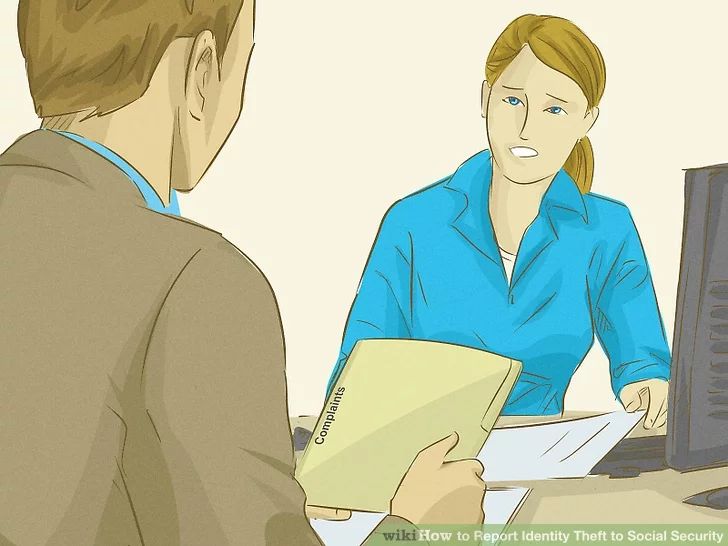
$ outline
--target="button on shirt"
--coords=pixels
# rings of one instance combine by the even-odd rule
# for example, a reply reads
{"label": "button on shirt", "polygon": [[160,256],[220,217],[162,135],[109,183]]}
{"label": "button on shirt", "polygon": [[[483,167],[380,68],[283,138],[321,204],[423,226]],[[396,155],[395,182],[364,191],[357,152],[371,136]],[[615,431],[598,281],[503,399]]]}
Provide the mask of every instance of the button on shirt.
{"label": "button on shirt", "polygon": [[622,203],[591,193],[582,195],[569,175],[561,169],[544,195],[537,217],[524,234],[509,281],[487,211],[492,172],[490,152],[486,150],[466,161],[453,175],[394,204],[385,216],[370,255],[348,319],[339,359],[329,380],[329,393],[357,340],[372,338],[402,338],[431,340],[480,348],[521,361],[524,368],[502,412],[507,415],[560,414],[569,381],[593,344],[595,335],[609,358],[611,385],[616,396],[624,385],[651,378],[669,379],[670,355],[646,257],[629,210]]}

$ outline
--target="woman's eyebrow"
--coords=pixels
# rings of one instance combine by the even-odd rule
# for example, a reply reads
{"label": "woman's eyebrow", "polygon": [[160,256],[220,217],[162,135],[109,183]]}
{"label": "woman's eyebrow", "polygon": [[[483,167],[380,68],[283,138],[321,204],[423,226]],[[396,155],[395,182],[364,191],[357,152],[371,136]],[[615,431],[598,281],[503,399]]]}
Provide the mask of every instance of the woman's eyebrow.
{"label": "woman's eyebrow", "polygon": [[506,89],[513,90],[523,91],[526,88],[522,87],[515,87],[502,84],[502,87]]}
{"label": "woman's eyebrow", "polygon": [[546,93],[546,95],[552,98],[567,104],[570,102],[566,100],[553,95],[552,94]]}

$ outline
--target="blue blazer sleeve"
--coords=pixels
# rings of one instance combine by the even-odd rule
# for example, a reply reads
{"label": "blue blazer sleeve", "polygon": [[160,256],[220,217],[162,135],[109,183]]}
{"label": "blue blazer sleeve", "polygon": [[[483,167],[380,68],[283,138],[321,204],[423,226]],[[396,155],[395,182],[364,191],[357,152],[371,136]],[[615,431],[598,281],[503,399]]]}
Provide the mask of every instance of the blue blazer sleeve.
{"label": "blue blazer sleeve", "polygon": [[629,212],[624,208],[625,215],[615,233],[623,233],[617,240],[617,247],[610,253],[611,259],[605,260],[600,269],[606,272],[601,290],[592,308],[597,336],[609,359],[612,388],[617,398],[624,385],[652,378],[668,380],[670,375],[670,354],[650,272],[644,251],[635,225]]}
{"label": "blue blazer sleeve", "polygon": [[350,353],[357,341],[363,339],[386,338],[411,338],[411,307],[410,302],[412,239],[395,204],[384,217],[369,257],[348,317],[339,358],[331,374],[327,388],[327,397],[344,367]]}

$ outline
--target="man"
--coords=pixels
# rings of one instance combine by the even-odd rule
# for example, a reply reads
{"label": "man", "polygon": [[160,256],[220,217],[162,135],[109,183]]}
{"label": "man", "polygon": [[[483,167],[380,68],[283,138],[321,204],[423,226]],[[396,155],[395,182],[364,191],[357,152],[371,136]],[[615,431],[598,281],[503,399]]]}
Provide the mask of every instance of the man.
{"label": "man", "polygon": [[[198,183],[222,147],[239,117],[247,69],[253,47],[254,0],[162,0],[118,3],[111,0],[20,0],[17,24],[31,91],[43,128],[20,138],[0,158],[0,447],[0,542],[27,545],[194,545],[319,544],[304,514],[304,495],[295,480],[287,412],[283,336],[275,297],[262,272],[219,234],[177,216],[176,190],[189,191]],[[475,461],[442,462],[458,438],[453,435],[421,451],[392,500],[392,515],[384,524],[482,522],[482,467]]]}

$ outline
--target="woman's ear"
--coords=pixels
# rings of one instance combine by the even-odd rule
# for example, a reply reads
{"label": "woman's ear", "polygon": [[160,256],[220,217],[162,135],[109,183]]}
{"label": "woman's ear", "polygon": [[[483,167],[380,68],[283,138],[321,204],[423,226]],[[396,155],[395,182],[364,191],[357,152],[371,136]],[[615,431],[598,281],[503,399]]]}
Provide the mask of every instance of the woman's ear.
{"label": "woman's ear", "polygon": [[596,122],[599,116],[600,110],[599,112],[599,107],[595,106],[588,110],[585,116],[585,127],[584,134],[586,135],[591,129]]}
{"label": "woman's ear", "polygon": [[215,40],[210,30],[205,30],[195,38],[189,58],[186,74],[186,99],[189,115],[196,120],[201,120],[206,111],[206,106],[215,87],[215,83],[219,80],[219,69],[217,61],[217,54]]}
{"label": "woman's ear", "polygon": [[490,94],[490,87],[487,81],[488,80],[484,80],[482,84],[481,91],[481,115],[484,119],[486,116],[488,99]]}

